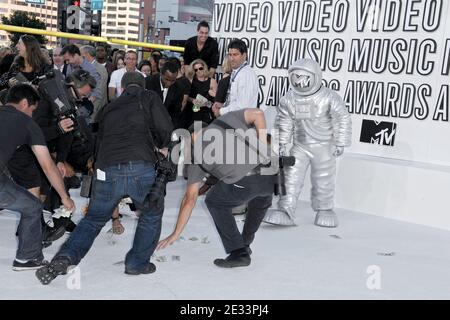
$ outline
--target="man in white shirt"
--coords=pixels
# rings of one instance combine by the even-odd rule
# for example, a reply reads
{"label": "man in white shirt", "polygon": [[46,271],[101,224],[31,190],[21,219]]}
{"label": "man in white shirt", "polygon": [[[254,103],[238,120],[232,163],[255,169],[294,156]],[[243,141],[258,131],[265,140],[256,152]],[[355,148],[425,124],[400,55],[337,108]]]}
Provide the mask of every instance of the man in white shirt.
{"label": "man in white shirt", "polygon": [[93,65],[96,69],[100,76],[100,81],[96,83],[100,93],[99,98],[93,101],[94,107],[94,111],[92,115],[91,114],[91,119],[95,122],[96,115],[100,110],[102,108],[107,104],[107,95],[108,73],[105,67],[100,64],[96,61],[96,49],[92,46],[87,45],[82,47],[81,47],[80,51],[83,58]]}
{"label": "man in white shirt", "polygon": [[108,61],[107,58],[107,54],[105,46],[101,44],[98,44],[96,48],[96,61],[100,64],[105,67],[108,73],[108,84],[111,75],[114,70],[114,66],[113,66],[112,62]]}
{"label": "man in white shirt", "polygon": [[226,101],[222,106],[216,103],[213,107],[213,111],[216,117],[223,115],[229,112],[247,108],[254,108],[258,107],[258,80],[255,73],[246,60],[247,60],[247,46],[242,40],[236,39],[231,42],[228,47],[228,57],[233,71],[230,77],[230,84]]}
{"label": "man in white shirt", "polygon": [[127,72],[135,71],[140,72],[136,69],[137,61],[137,55],[136,51],[128,50],[125,56],[125,68],[120,69],[116,70],[111,74],[111,78],[110,82],[108,86],[108,93],[110,101],[111,101],[120,96],[123,90],[121,86],[121,82],[123,75]]}
{"label": "man in white shirt", "polygon": [[[233,70],[231,76],[226,100],[224,104],[218,103],[217,102],[213,105],[212,110],[216,118],[217,118],[229,112],[250,108],[258,108],[258,80],[256,74],[247,62],[247,46],[241,39],[234,39],[228,46],[228,54],[229,62]],[[232,209],[232,214],[242,214],[246,212],[246,204],[244,204]],[[210,185],[207,181],[205,185]]]}
{"label": "man in white shirt", "polygon": [[64,62],[64,59],[62,55],[61,54],[62,48],[60,47],[56,47],[53,51],[53,59],[54,69],[57,70],[58,70],[65,75],[65,71],[66,65]]}

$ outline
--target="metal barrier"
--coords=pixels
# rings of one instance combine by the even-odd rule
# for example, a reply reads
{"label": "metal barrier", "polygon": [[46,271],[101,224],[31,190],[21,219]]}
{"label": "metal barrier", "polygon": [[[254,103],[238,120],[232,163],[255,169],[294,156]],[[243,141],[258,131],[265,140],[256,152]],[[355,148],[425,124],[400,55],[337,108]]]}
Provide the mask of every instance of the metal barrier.
{"label": "metal barrier", "polygon": [[76,34],[54,31],[14,26],[0,24],[0,30],[11,32],[16,32],[28,34],[33,34],[73,39],[113,44],[130,45],[128,46],[165,50],[181,52],[184,52],[184,48],[182,47],[157,44],[142,42],[133,41],[111,38],[111,39],[102,37]]}

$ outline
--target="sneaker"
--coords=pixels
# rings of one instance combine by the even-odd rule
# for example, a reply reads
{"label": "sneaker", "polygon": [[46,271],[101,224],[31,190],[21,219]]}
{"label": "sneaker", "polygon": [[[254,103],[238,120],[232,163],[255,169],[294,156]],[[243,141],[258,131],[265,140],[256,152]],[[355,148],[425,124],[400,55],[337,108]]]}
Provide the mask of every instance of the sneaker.
{"label": "sneaker", "polygon": [[65,234],[66,230],[66,228],[64,224],[55,225],[53,228],[47,225],[44,227],[43,236],[43,243],[44,247],[48,247],[54,241],[55,241],[60,238]]}
{"label": "sneaker", "polygon": [[69,220],[65,227],[66,231],[67,232],[71,233],[75,229],[77,225],[71,220]]}
{"label": "sneaker", "polygon": [[48,261],[44,260],[30,260],[26,262],[20,262],[16,260],[14,260],[12,268],[12,270],[16,271],[20,271],[35,270],[40,268],[46,265],[48,265]]}
{"label": "sneaker", "polygon": [[240,267],[249,266],[251,262],[251,259],[246,247],[243,249],[239,249],[232,252],[231,253],[227,258],[223,259],[218,259],[214,260],[214,264],[219,267],[224,268],[229,268]]}
{"label": "sneaker", "polygon": [[67,274],[67,270],[71,263],[69,258],[60,256],[53,259],[50,264],[41,268],[36,271],[35,275],[44,286],[48,284],[55,279],[58,275],[62,275]]}
{"label": "sneaker", "polygon": [[146,266],[141,270],[139,270],[125,269],[125,274],[131,275],[150,274],[155,272],[156,271],[156,267],[153,263],[149,262],[148,262]]}

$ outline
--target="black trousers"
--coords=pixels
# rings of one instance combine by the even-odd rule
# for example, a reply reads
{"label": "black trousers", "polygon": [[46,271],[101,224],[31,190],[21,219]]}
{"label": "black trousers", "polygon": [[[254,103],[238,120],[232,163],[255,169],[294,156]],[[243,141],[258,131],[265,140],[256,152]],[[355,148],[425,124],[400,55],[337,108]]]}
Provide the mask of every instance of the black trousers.
{"label": "black trousers", "polygon": [[[227,184],[222,181],[219,182],[210,189],[206,196],[205,202],[215,223],[225,249],[227,253],[250,245],[253,241],[256,233],[267,211],[272,206],[273,184],[273,176],[262,176],[258,174],[245,177],[234,184]],[[243,229],[241,234],[238,229],[232,210],[235,207],[244,203],[248,203],[248,209]]]}

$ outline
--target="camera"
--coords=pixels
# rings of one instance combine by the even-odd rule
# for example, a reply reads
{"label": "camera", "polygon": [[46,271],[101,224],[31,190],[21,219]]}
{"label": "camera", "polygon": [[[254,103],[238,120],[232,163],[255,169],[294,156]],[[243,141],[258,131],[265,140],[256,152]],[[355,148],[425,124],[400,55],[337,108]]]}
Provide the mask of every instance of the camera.
{"label": "camera", "polygon": [[[170,156],[165,156],[157,151],[156,153],[157,161],[155,167],[156,174],[155,181],[150,190],[144,202],[144,206],[156,206],[156,208],[161,208],[164,203],[164,198],[166,194],[166,186],[168,182],[172,182],[176,180],[177,176],[177,164],[171,160]],[[169,155],[174,147],[180,141],[171,141],[171,142],[168,148],[169,150]]]}
{"label": "camera", "polygon": [[293,156],[280,156],[279,159],[279,169],[276,175],[274,175],[274,195],[278,196],[281,195],[283,196],[287,194],[286,190],[285,181],[285,173],[284,168],[286,167],[293,166],[295,163],[295,157]]}
{"label": "camera", "polygon": [[[74,88],[75,97],[71,99],[68,94],[68,89],[72,86],[65,82],[62,73],[58,70],[50,70],[48,73],[41,77],[38,87],[41,96],[46,97],[52,104],[54,114],[59,121],[65,118],[68,118],[72,120],[74,124],[74,128],[73,133],[75,137],[79,138],[83,141],[92,141],[92,136],[86,120],[89,115],[89,113],[85,107],[86,102],[78,96],[76,88]],[[65,132],[61,129],[62,133]]]}

